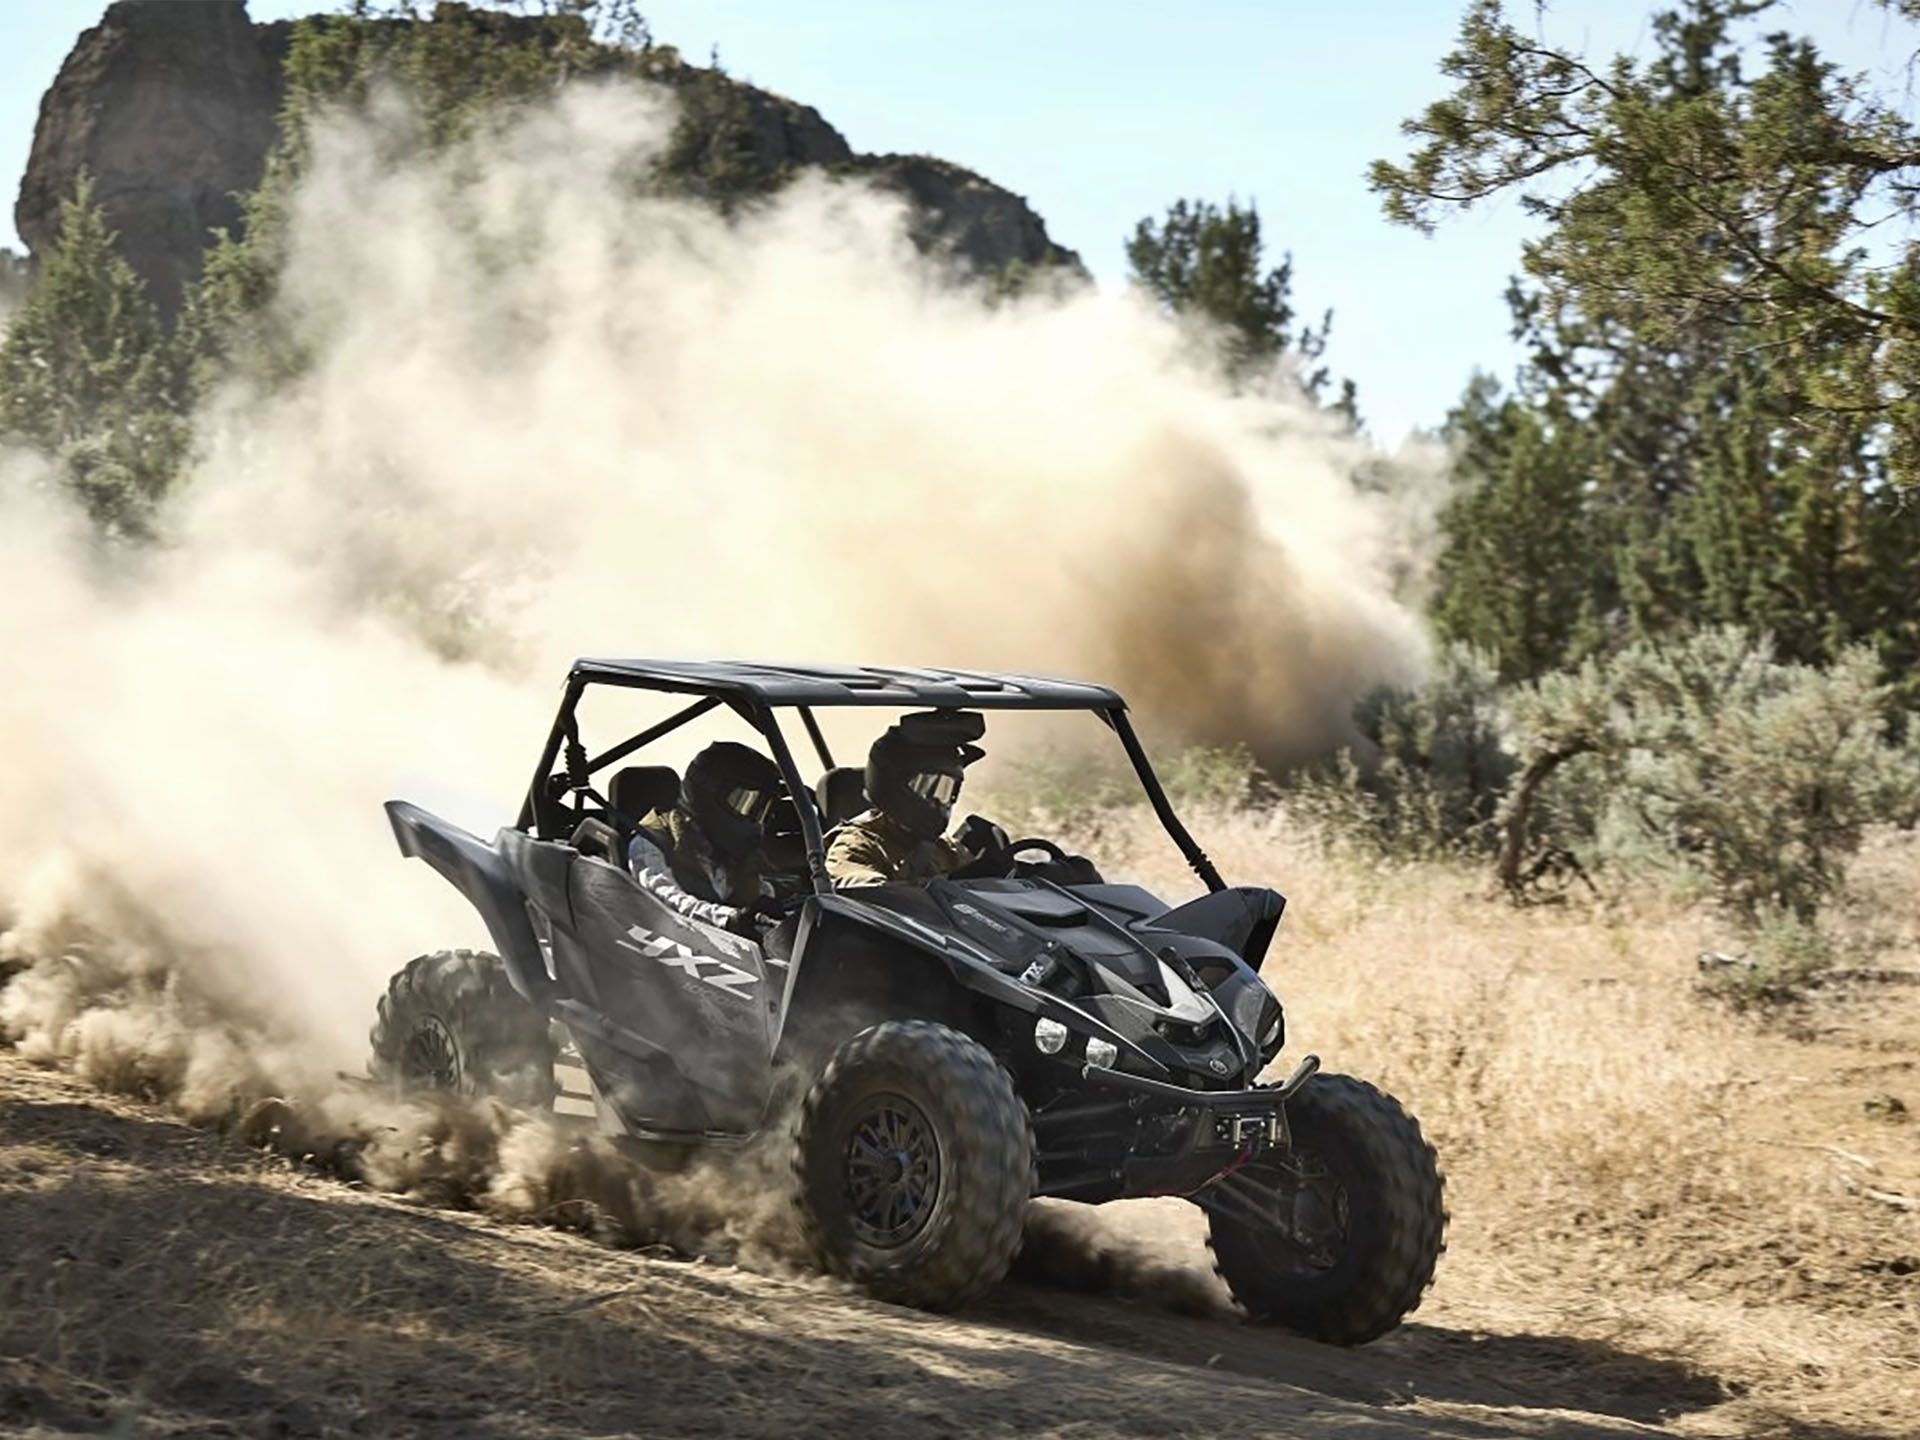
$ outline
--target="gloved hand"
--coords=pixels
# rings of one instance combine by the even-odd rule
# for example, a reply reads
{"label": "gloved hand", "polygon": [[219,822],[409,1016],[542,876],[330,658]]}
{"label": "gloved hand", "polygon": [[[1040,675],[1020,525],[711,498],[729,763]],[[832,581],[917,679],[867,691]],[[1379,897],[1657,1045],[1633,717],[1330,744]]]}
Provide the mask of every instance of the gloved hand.
{"label": "gloved hand", "polygon": [[768,896],[760,896],[734,911],[723,927],[730,932],[757,942],[764,930],[778,923],[782,912],[777,901]]}
{"label": "gloved hand", "polygon": [[954,835],[954,841],[973,855],[979,857],[995,856],[1005,852],[1011,839],[1005,830],[977,814],[969,814]]}

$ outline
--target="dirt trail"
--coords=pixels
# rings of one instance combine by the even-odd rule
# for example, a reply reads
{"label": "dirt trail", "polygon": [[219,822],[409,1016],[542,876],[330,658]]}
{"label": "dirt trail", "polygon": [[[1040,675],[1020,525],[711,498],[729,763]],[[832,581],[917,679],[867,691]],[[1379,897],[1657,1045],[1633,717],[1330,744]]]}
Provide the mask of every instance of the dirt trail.
{"label": "dirt trail", "polygon": [[[1440,866],[1375,879],[1298,849],[1274,857],[1269,829],[1231,816],[1212,827],[1231,873],[1291,872],[1316,905],[1298,915],[1278,972],[1300,1030],[1337,1068],[1378,1078],[1421,1116],[1445,1161],[1453,1223],[1436,1285],[1410,1324],[1359,1352],[1317,1347],[1241,1325],[1207,1264],[1197,1213],[1176,1200],[1107,1207],[1038,1206],[1015,1278],[962,1317],[936,1318],[876,1305],[815,1277],[785,1276],[784,1203],[759,1173],[635,1178],[611,1151],[504,1112],[390,1106],[354,1087],[313,1097],[278,1132],[283,1153],[327,1156],[332,1178],[220,1138],[218,1121],[250,1100],[246,1070],[225,1089],[183,1087],[177,1057],[212,1033],[182,987],[101,993],[50,1042],[0,1052],[0,1433],[299,1435],[880,1434],[1458,1436],[1659,1434],[1775,1440],[1913,1440],[1920,1354],[1920,1130],[1911,1120],[1920,1041],[1920,837],[1883,845],[1857,877],[1888,970],[1819,985],[1801,1004],[1737,1015],[1698,996],[1676,958],[1701,949],[1705,924],[1661,907],[1618,915],[1489,907]],[[579,1230],[673,1245],[680,1257],[595,1244]],[[1104,839],[1128,849],[1124,815]]]}
{"label": "dirt trail", "polygon": [[348,1436],[804,1435],[1461,1437],[1626,1435],[1717,1402],[1713,1380],[1594,1344],[1415,1325],[1366,1351],[1340,1352],[1237,1324],[1052,1285],[1012,1283],[964,1318],[933,1317],[870,1302],[816,1278],[784,1279],[597,1246],[575,1235],[416,1206],[298,1171],[166,1116],[0,1054],[0,1425],[5,1434]]}

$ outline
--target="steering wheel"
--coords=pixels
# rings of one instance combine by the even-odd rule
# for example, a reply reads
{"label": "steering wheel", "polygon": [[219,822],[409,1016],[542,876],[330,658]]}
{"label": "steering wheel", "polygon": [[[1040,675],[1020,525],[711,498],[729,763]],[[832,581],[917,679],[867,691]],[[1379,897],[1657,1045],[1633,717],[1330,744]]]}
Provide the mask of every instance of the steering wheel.
{"label": "steering wheel", "polygon": [[1010,842],[1004,853],[1010,861],[1016,859],[1021,852],[1027,850],[1038,850],[1045,854],[1049,860],[1058,863],[1065,863],[1068,858],[1064,851],[1054,842],[1038,837],[1031,837]]}

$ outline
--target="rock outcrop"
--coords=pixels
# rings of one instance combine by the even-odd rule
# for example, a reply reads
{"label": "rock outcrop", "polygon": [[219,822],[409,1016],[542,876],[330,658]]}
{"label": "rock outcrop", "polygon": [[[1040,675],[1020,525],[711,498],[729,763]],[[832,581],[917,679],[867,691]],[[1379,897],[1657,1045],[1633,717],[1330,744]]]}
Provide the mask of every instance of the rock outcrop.
{"label": "rock outcrop", "polygon": [[122,252],[162,305],[171,312],[185,283],[197,273],[210,230],[239,222],[237,195],[256,186],[274,136],[281,91],[280,65],[247,15],[243,0],[152,0],[110,5],[101,22],[83,33],[43,100],[15,211],[16,227],[32,253],[40,253],[58,238],[60,211],[83,168],[93,176],[95,196],[118,235]]}
{"label": "rock outcrop", "polygon": [[958,165],[933,157],[914,155],[857,156],[848,168],[871,182],[901,194],[911,202],[915,217],[908,232],[920,249],[947,254],[988,274],[1015,262],[1031,268],[1054,264],[1080,269],[1078,255],[1052,242],[1039,215],[1020,197]]}
{"label": "rock outcrop", "polygon": [[[41,253],[57,240],[60,210],[83,168],[128,260],[165,311],[172,313],[198,270],[212,230],[239,225],[241,196],[256,185],[275,140],[291,24],[254,25],[242,0],[119,0],[79,39],[44,98],[15,211],[16,226],[32,253]],[[690,177],[712,174],[721,159],[743,192],[768,189],[802,166],[861,176],[905,195],[916,209],[912,237],[923,248],[992,274],[1010,264],[1080,266],[1077,256],[1048,239],[1043,221],[1022,198],[959,166],[923,156],[858,156],[835,128],[809,107],[698,67],[680,66],[665,77],[681,93],[687,117],[669,166]],[[502,23],[535,23],[502,16]]]}

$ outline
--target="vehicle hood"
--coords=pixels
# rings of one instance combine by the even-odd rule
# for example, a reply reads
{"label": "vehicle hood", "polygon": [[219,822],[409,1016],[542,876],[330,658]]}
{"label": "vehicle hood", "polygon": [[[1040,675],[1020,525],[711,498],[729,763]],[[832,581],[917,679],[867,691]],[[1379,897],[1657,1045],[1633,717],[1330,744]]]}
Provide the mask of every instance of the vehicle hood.
{"label": "vehicle hood", "polygon": [[[1078,1007],[1135,1045],[1160,1068],[1210,1078],[1251,1076],[1278,1050],[1281,1038],[1279,1002],[1238,952],[1216,939],[1181,928],[1195,907],[1171,908],[1141,887],[1123,885],[1060,886],[1044,880],[987,879],[966,881],[938,880],[925,887],[886,887],[870,892],[872,900],[965,939],[970,949],[989,955],[995,969]],[[1253,903],[1235,907],[1235,892],[1217,892],[1210,911],[1247,911],[1255,917],[1247,927],[1220,927],[1230,938],[1257,930],[1263,915],[1276,920],[1282,901],[1270,891],[1250,891]]]}

